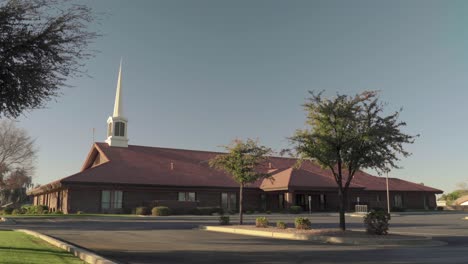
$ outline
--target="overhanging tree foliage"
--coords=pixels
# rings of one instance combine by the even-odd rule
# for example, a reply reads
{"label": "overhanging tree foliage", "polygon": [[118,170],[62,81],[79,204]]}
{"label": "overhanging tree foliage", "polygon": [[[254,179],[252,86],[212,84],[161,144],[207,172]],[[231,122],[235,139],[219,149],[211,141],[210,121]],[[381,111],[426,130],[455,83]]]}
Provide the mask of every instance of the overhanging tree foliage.
{"label": "overhanging tree foliage", "polygon": [[89,44],[99,35],[87,29],[87,25],[95,20],[90,8],[83,5],[72,4],[64,0],[8,0],[0,2],[0,116],[16,118],[24,111],[43,107],[47,101],[59,95],[59,89],[65,85],[67,77],[76,77],[82,74],[83,61],[91,57],[94,52],[87,49]]}
{"label": "overhanging tree foliage", "polygon": [[263,173],[260,167],[268,158],[267,155],[271,154],[272,150],[264,146],[260,146],[257,141],[250,139],[245,141],[239,140],[235,140],[229,145],[224,147],[228,153],[226,154],[219,155],[209,161],[210,166],[224,171],[233,177],[234,180],[240,185],[239,198],[239,223],[243,225],[243,189],[246,184],[254,182],[262,178],[268,177],[268,173]]}
{"label": "overhanging tree foliage", "polygon": [[311,96],[304,105],[307,115],[307,123],[311,129],[297,130],[294,136],[290,138],[295,151],[302,160],[311,160],[326,168],[330,169],[338,186],[340,225],[341,230],[346,230],[345,219],[345,213],[349,186],[356,172],[363,169],[375,169],[378,173],[387,172],[392,168],[398,168],[396,162],[402,157],[406,157],[411,154],[404,150],[403,145],[414,142],[415,137],[404,133],[400,130],[407,124],[398,120],[401,110],[387,116],[383,112],[383,106],[378,100],[378,94],[374,91],[368,91],[352,96],[338,94],[333,100],[322,97],[322,93],[317,94],[310,92]]}
{"label": "overhanging tree foliage", "polygon": [[26,189],[31,186],[32,175],[34,170],[34,164],[36,157],[36,150],[34,146],[34,141],[28,135],[25,130],[16,127],[13,121],[0,121],[0,205],[9,203],[22,202],[26,197]]}

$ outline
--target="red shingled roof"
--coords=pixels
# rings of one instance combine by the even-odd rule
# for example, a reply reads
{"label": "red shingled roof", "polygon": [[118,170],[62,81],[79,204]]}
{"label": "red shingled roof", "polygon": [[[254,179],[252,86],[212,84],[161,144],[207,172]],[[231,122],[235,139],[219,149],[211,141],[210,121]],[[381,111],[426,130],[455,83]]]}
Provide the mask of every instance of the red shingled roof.
{"label": "red shingled roof", "polygon": [[[333,177],[321,175],[310,171],[302,167],[300,168],[290,168],[292,167],[273,173],[271,179],[264,179],[260,187],[260,188],[264,190],[288,190],[289,188],[298,189],[309,189],[312,187],[318,189],[336,189],[337,185]],[[349,188],[359,188],[364,189],[364,187],[353,183],[351,183]]]}
{"label": "red shingled roof", "polygon": [[[227,174],[209,167],[208,161],[221,153],[215,152],[175,149],[129,145],[128,148],[110,147],[105,143],[96,143],[91,150],[81,172],[59,180],[60,183],[102,183],[148,185],[198,187],[238,187],[237,183]],[[271,157],[269,161],[271,168],[277,170],[272,172],[273,181],[266,179],[247,186],[251,188],[261,188],[266,190],[294,188],[306,189],[319,188],[336,188],[334,178],[330,171],[310,162],[303,162],[299,169],[292,168],[298,160],[291,158]],[[378,191],[386,190],[385,178],[373,176],[363,172],[357,172],[350,188],[361,188]],[[440,193],[443,191],[391,177],[389,186],[391,191],[422,191]],[[94,159],[100,153],[102,164],[92,167]]]}

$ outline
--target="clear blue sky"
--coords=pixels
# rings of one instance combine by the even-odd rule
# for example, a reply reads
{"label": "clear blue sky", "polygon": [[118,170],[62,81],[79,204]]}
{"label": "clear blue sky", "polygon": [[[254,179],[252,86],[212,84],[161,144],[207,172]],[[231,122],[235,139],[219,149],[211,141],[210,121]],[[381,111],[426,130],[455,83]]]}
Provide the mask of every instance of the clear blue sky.
{"label": "clear blue sky", "polygon": [[301,106],[310,90],[325,90],[327,95],[339,93],[353,94],[366,90],[381,90],[381,100],[388,102],[387,110],[392,111],[404,107],[401,119],[408,123],[407,132],[422,135],[408,149],[414,154],[400,163],[405,169],[392,171],[393,176],[451,191],[456,183],[468,180],[464,166],[467,162],[468,100],[468,1],[355,1],[237,1],[149,1],[85,0],[97,12],[105,12],[100,24],[92,25],[105,35],[93,45],[101,52],[85,66],[92,77],[69,80],[75,88],[65,88],[61,97],[47,104],[47,108],[30,112],[20,119],[19,126],[25,128],[37,141],[39,152],[35,182],[43,184],[78,172],[92,144],[92,127],[96,128],[96,141],[105,141],[107,117],[112,114],[119,59],[123,57],[123,93],[124,111],[129,120],[128,132],[131,144],[205,150],[220,150],[218,146],[229,143],[233,138],[258,137],[263,144],[278,150],[289,145],[286,139],[298,128],[304,127],[305,116]]}

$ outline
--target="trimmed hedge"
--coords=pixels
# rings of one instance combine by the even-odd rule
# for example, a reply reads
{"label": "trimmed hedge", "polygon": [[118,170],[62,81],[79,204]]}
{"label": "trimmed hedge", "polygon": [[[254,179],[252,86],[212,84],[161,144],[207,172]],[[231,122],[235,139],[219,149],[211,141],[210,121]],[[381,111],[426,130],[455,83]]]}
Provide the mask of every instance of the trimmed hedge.
{"label": "trimmed hedge", "polygon": [[26,214],[47,214],[49,209],[48,206],[42,205],[23,205],[21,208],[23,213]]}
{"label": "trimmed hedge", "polygon": [[230,223],[230,217],[228,216],[220,216],[219,219],[219,224],[222,225],[229,225]]}
{"label": "trimmed hedge", "polygon": [[366,229],[367,233],[377,235],[384,235],[388,234],[390,216],[387,212],[383,211],[370,211],[364,218],[364,224],[366,225]]}
{"label": "trimmed hedge", "polygon": [[295,220],[295,225],[296,229],[311,229],[311,223],[309,219],[304,217],[297,217]]}
{"label": "trimmed hedge", "polygon": [[152,209],[152,215],[157,216],[167,216],[171,214],[171,212],[169,208],[164,206],[157,206]]}
{"label": "trimmed hedge", "polygon": [[302,207],[300,206],[291,206],[289,209],[289,213],[294,214],[298,214],[302,212]]}
{"label": "trimmed hedge", "polygon": [[276,227],[279,229],[286,229],[287,228],[285,223],[281,221],[279,221],[276,223]]}
{"label": "trimmed hedge", "polygon": [[259,227],[264,228],[268,227],[269,223],[267,218],[265,217],[257,217],[256,220],[256,227]]}
{"label": "trimmed hedge", "polygon": [[138,215],[150,215],[151,213],[150,209],[148,207],[144,206],[140,206],[135,209],[135,214]]}
{"label": "trimmed hedge", "polygon": [[219,207],[198,207],[196,208],[191,210],[190,213],[190,214],[199,215],[211,215],[216,214],[223,215],[224,213],[223,209]]}
{"label": "trimmed hedge", "polygon": [[4,213],[7,214],[12,214],[12,211],[15,209],[11,207],[8,207],[4,209]]}

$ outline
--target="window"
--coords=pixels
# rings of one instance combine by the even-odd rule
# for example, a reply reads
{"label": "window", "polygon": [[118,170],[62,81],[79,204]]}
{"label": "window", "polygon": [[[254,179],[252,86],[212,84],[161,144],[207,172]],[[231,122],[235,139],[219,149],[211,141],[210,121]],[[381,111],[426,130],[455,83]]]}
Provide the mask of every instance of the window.
{"label": "window", "polygon": [[284,194],[279,194],[278,197],[279,206],[277,207],[280,209],[284,209]]}
{"label": "window", "polygon": [[113,197],[114,198],[113,201],[113,208],[117,209],[121,209],[122,207],[122,191],[114,191],[113,194],[114,194]]}
{"label": "window", "polygon": [[376,196],[376,201],[379,202],[381,202],[381,198],[379,194]]}
{"label": "window", "polygon": [[196,193],[194,192],[179,192],[178,195],[178,201],[188,201],[195,202],[196,200]]}
{"label": "window", "polygon": [[116,122],[115,125],[114,135],[117,136],[122,136],[122,138],[125,134],[125,123],[121,122]]}
{"label": "window", "polygon": [[394,197],[394,207],[397,207],[402,208],[403,206],[403,200],[401,195],[399,194],[395,194]]}
{"label": "window", "polygon": [[117,191],[103,190],[101,194],[101,208],[104,209],[121,209],[122,207],[122,199],[123,195],[122,191]]}
{"label": "window", "polygon": [[104,209],[109,209],[110,207],[110,191],[102,191],[101,200],[101,208]]}

